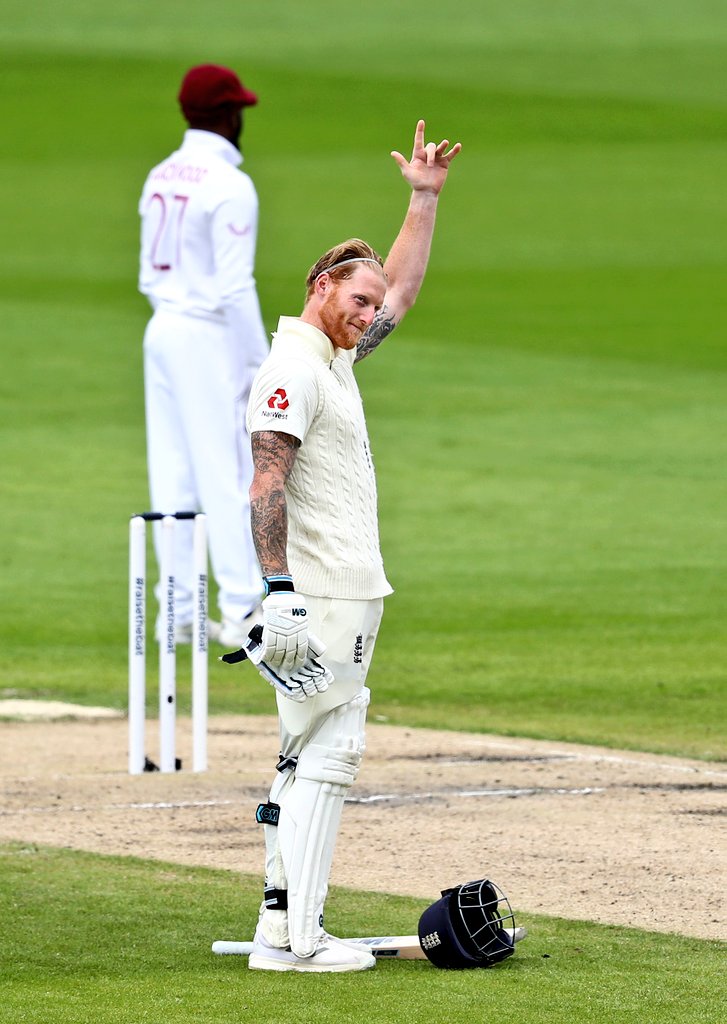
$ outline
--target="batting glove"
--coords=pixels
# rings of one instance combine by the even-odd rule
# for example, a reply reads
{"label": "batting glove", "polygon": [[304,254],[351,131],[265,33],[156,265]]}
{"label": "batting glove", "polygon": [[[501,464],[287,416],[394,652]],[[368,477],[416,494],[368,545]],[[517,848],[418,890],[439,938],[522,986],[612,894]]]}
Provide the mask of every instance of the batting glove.
{"label": "batting glove", "polygon": [[230,664],[234,664],[247,658],[255,665],[261,675],[280,693],[287,698],[299,703],[321,692],[325,692],[334,679],[329,669],[316,659],[325,652],[325,645],[313,635],[309,633],[308,644],[308,654],[303,664],[289,672],[281,668],[273,669],[262,660],[262,626],[256,625],[251,631],[243,646],[239,651],[222,656],[221,660]]}
{"label": "batting glove", "polygon": [[262,603],[263,619],[263,629],[261,659],[273,669],[282,669],[288,672],[303,665],[308,652],[308,631],[306,602],[303,596],[294,592],[292,580],[281,581],[275,580],[266,580],[266,587],[279,586],[287,589],[277,589],[269,593]]}
{"label": "batting glove", "polygon": [[298,684],[306,697],[311,697],[320,692],[325,692],[333,681],[334,677],[330,670],[317,660],[325,651],[325,645],[313,634],[308,633],[308,654],[302,666],[288,674],[288,680],[291,685]]}

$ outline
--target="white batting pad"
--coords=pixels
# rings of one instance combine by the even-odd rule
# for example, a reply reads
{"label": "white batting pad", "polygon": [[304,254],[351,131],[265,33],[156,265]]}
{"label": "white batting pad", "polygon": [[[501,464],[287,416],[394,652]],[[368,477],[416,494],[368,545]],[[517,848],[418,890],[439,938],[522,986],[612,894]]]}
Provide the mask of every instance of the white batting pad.
{"label": "white batting pad", "polygon": [[369,691],[365,688],[348,703],[328,712],[300,754],[292,786],[280,796],[281,813],[277,833],[278,852],[287,881],[289,942],[298,957],[312,954],[323,929],[321,921],[341,813],[346,794],[357,775],[364,749],[364,730]]}

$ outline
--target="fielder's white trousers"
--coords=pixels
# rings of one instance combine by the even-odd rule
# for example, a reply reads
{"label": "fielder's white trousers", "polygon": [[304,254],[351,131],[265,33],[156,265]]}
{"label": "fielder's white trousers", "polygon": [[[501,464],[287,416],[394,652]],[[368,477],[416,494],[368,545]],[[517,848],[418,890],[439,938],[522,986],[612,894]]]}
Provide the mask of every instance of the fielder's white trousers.
{"label": "fielder's white trousers", "polygon": [[[249,490],[253,471],[249,437],[245,425],[246,404],[256,367],[249,367],[244,352],[222,323],[158,310],[149,322],[144,336],[144,367],[148,470],[151,503],[155,511],[170,512],[193,510],[207,513],[211,567],[219,588],[218,605],[223,616],[239,622],[261,599],[261,579],[250,528]],[[192,523],[178,520],[175,532],[175,590],[177,621],[180,625],[192,621],[193,605]],[[159,558],[159,526],[155,523],[155,547]]]}

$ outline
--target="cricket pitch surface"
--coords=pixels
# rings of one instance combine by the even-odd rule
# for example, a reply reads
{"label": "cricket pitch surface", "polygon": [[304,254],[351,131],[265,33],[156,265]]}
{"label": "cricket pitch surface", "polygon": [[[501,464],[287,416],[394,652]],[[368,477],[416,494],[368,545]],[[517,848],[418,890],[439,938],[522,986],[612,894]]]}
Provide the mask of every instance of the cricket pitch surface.
{"label": "cricket pitch surface", "polygon": [[[727,940],[723,878],[727,877],[727,845],[724,841],[724,819],[727,812],[727,765],[555,742],[397,727],[373,722],[367,726],[367,753],[343,814],[331,884],[436,900],[442,888],[489,876],[506,892],[515,910],[715,939]],[[85,717],[39,720],[0,705],[0,768],[0,842],[19,841],[261,874],[264,861],[263,832],[254,820],[257,804],[266,800],[278,753],[276,720],[272,717],[224,716],[209,718],[209,771],[201,773],[127,775],[127,724],[125,718],[87,717],[81,707],[60,713]],[[191,721],[178,719],[177,755],[191,765]],[[158,762],[156,722],[147,723],[148,755]]]}

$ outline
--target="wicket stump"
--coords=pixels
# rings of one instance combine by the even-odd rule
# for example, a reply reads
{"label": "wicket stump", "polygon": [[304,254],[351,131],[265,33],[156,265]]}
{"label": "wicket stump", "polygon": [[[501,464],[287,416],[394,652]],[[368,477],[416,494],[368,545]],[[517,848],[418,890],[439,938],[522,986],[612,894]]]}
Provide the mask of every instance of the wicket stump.
{"label": "wicket stump", "polygon": [[159,521],[161,525],[160,562],[159,713],[159,768],[161,772],[174,772],[180,765],[176,756],[176,673],[174,536],[177,520],[194,520],[193,553],[195,589],[192,635],[192,686],[193,772],[201,772],[207,770],[208,660],[208,579],[206,515],[193,512],[159,513],[148,512],[131,517],[130,524],[129,574],[129,749],[128,770],[130,774],[142,774],[148,762],[145,753],[146,643],[146,522]]}

